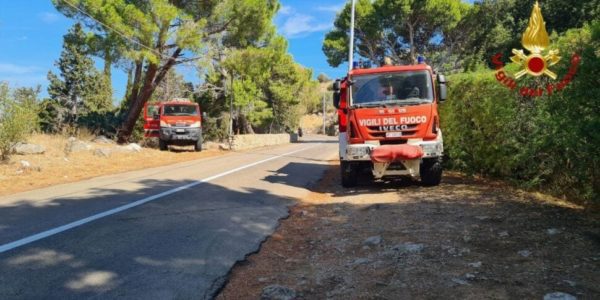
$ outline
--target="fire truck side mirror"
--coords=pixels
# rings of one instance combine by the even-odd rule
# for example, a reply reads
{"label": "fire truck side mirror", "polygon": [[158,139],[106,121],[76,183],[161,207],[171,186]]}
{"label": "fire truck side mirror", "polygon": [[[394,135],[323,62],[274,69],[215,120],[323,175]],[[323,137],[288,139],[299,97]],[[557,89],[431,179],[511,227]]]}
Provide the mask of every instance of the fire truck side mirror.
{"label": "fire truck side mirror", "polygon": [[341,84],[340,80],[336,80],[333,84],[333,104],[336,109],[339,109],[339,106],[341,98],[341,92],[340,94],[341,88]]}
{"label": "fire truck side mirror", "polygon": [[333,91],[335,92],[339,92],[341,89],[341,82],[339,79],[337,80],[333,83]]}
{"label": "fire truck side mirror", "polygon": [[442,102],[446,100],[447,98],[447,86],[446,84],[447,82],[444,75],[440,74],[437,75],[437,79],[439,86],[439,101]]}

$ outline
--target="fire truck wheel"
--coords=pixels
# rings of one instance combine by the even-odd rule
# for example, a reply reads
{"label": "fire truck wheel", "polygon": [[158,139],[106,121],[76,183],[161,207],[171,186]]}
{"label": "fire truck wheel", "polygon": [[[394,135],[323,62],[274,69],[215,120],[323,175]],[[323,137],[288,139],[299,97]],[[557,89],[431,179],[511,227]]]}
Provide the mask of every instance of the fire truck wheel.
{"label": "fire truck wheel", "polygon": [[434,186],[438,185],[441,181],[442,175],[442,164],[440,158],[430,158],[428,159],[423,159],[423,160],[420,166],[420,171],[421,183],[425,186]]}
{"label": "fire truck wheel", "polygon": [[167,142],[161,139],[159,139],[159,148],[161,151],[165,151],[168,150],[168,146]]}
{"label": "fire truck wheel", "polygon": [[197,153],[198,152],[202,151],[202,145],[203,141],[201,137],[200,137],[196,143],[194,145],[194,149]]}
{"label": "fire truck wheel", "polygon": [[342,161],[340,162],[341,176],[342,186],[346,188],[355,187],[357,184],[357,171],[355,166],[348,162]]}

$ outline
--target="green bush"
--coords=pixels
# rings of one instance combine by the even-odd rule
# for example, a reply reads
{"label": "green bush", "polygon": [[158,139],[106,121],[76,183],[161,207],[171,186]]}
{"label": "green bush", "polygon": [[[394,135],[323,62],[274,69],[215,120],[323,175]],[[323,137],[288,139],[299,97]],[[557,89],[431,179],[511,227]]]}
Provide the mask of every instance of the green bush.
{"label": "green bush", "polygon": [[38,122],[37,115],[37,109],[35,101],[19,101],[10,93],[10,89],[6,83],[0,83],[0,161],[5,161],[9,158],[11,149],[17,142],[23,142],[29,134],[31,134],[37,127]]}
{"label": "green bush", "polygon": [[[544,190],[588,206],[600,205],[600,183],[599,179],[600,157],[600,106],[600,81],[596,71],[600,69],[600,21],[580,29],[570,30],[558,38],[554,46],[559,48],[562,59],[559,64],[550,68],[559,75],[556,81],[543,77],[518,79],[518,86],[545,87],[550,82],[556,83],[567,74],[572,53],[577,53],[582,57],[576,77],[563,91],[540,97],[524,97],[500,84],[495,78],[492,70],[450,75],[449,100],[442,106],[441,113],[450,167],[470,173],[509,179],[523,187]],[[514,74],[518,66],[510,65],[506,67],[508,74]]]}
{"label": "green bush", "polygon": [[230,120],[229,113],[221,113],[219,117],[211,117],[207,116],[202,119],[203,123],[202,122],[203,137],[205,141],[217,141],[215,142],[227,141],[229,133],[229,124]]}

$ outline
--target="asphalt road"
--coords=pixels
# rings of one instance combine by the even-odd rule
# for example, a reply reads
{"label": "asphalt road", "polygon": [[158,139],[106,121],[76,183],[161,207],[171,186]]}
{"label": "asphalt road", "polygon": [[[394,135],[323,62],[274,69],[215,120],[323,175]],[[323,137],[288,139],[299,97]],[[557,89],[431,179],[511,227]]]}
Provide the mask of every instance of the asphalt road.
{"label": "asphalt road", "polygon": [[131,172],[33,191],[0,198],[0,299],[77,299],[86,298],[109,299],[194,299],[211,298],[224,282],[232,266],[249,254],[258,250],[261,242],[274,231],[279,219],[287,216],[289,206],[309,192],[308,188],[318,180],[327,168],[328,160],[336,157],[337,145],[335,138],[312,137],[301,143],[236,153],[163,167]]}

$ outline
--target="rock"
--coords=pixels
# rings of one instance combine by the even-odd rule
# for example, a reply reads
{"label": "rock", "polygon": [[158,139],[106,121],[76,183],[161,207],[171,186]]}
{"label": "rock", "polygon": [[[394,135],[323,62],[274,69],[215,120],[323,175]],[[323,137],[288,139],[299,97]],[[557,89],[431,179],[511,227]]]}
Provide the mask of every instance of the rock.
{"label": "rock", "polygon": [[363,241],[363,245],[372,246],[370,245],[374,246],[380,244],[382,240],[381,236],[373,236],[369,237]]}
{"label": "rock", "polygon": [[477,262],[469,263],[468,266],[476,268],[480,268],[482,266],[482,262],[480,261]]}
{"label": "rock", "polygon": [[110,149],[106,148],[95,149],[94,154],[96,156],[103,157],[107,158],[111,156],[112,152]]}
{"label": "rock", "polygon": [[46,150],[45,146],[34,144],[22,143],[18,143],[12,148],[12,152],[18,155],[35,155],[44,154]]}
{"label": "rock", "polygon": [[116,143],[114,141],[110,139],[105,136],[100,135],[100,136],[95,137],[92,141],[92,142],[102,144],[112,144]]}
{"label": "rock", "polygon": [[543,300],[574,300],[578,299],[576,297],[566,293],[560,292],[554,292],[552,293],[551,293],[544,295]]}
{"label": "rock", "polygon": [[561,230],[559,230],[555,228],[549,228],[551,229],[547,229],[546,232],[549,235],[555,235],[561,232],[559,231]]}
{"label": "rock", "polygon": [[371,260],[367,258],[357,258],[357,259],[350,263],[349,266],[353,266],[367,264],[371,262]]}
{"label": "rock", "polygon": [[424,245],[422,244],[416,244],[412,243],[408,242],[410,243],[404,243],[396,245],[392,247],[392,250],[398,251],[402,253],[416,253],[420,252],[424,249]]}
{"label": "rock", "polygon": [[126,146],[119,146],[118,149],[123,152],[131,152],[129,153],[137,152],[135,153],[140,152],[142,151],[142,147],[139,145],[135,143],[131,143]]}
{"label": "rock", "polygon": [[567,283],[569,286],[574,287],[576,286],[576,282],[569,280],[563,280],[563,282]]}
{"label": "rock", "polygon": [[24,160],[20,160],[20,162],[21,168],[26,169],[31,168],[31,164],[28,161]]}
{"label": "rock", "polygon": [[264,277],[259,277],[258,280],[258,282],[263,283],[267,282],[268,280],[268,278]]}
{"label": "rock", "polygon": [[501,233],[500,231],[498,235],[501,237],[508,237],[509,235],[510,234],[506,231],[502,231]]}
{"label": "rock", "polygon": [[527,250],[521,250],[517,252],[519,253],[518,254],[523,257],[529,257],[531,255],[531,251]]}
{"label": "rock", "polygon": [[465,276],[466,279],[472,280],[476,278],[476,277],[474,274],[470,273],[466,273]]}
{"label": "rock", "polygon": [[470,253],[470,249],[468,248],[462,248],[458,251],[458,255],[461,256],[464,254],[468,254]]}
{"label": "rock", "polygon": [[466,281],[462,279],[458,278],[452,278],[451,281],[459,285],[467,285],[470,284]]}
{"label": "rock", "polygon": [[73,137],[72,137],[70,138],[69,138],[66,146],[65,147],[65,152],[68,153],[78,152],[85,151],[89,151],[93,149],[94,148],[90,145]]}
{"label": "rock", "polygon": [[288,287],[280,285],[269,285],[263,289],[261,296],[261,300],[291,300],[296,298],[296,291]]}
{"label": "rock", "polygon": [[36,171],[40,172],[41,171],[41,167],[37,166],[34,167],[31,163],[25,160],[21,160],[19,161],[20,167],[17,171],[17,174],[21,174],[26,171]]}
{"label": "rock", "polygon": [[230,150],[230,146],[226,144],[224,144],[222,143],[218,145],[219,150],[223,150],[226,151]]}

